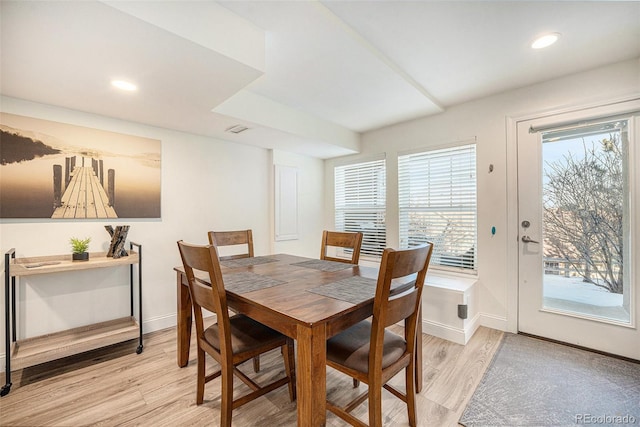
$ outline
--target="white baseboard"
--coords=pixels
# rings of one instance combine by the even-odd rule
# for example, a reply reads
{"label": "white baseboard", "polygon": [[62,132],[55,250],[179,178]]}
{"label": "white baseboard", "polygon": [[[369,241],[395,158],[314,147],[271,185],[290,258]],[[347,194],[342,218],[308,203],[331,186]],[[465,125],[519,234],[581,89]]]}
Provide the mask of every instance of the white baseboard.
{"label": "white baseboard", "polygon": [[464,332],[462,329],[453,327],[443,324],[432,321],[427,320],[423,320],[423,333],[460,344],[464,344],[465,341]]}
{"label": "white baseboard", "polygon": [[464,328],[459,328],[429,320],[423,320],[422,324],[423,326],[423,333],[427,334],[463,345],[465,345],[473,335],[480,325],[480,316],[476,315]]}
{"label": "white baseboard", "polygon": [[464,344],[466,345],[471,338],[479,327],[481,326],[481,314],[477,313],[468,323],[465,328],[465,340]]}
{"label": "white baseboard", "polygon": [[161,316],[149,319],[144,320],[143,325],[143,332],[144,334],[153,332],[177,326],[177,314],[168,314],[170,315]]}
{"label": "white baseboard", "polygon": [[504,331],[508,331],[508,325],[507,318],[502,316],[498,316],[484,313],[480,313],[480,325],[493,329]]}

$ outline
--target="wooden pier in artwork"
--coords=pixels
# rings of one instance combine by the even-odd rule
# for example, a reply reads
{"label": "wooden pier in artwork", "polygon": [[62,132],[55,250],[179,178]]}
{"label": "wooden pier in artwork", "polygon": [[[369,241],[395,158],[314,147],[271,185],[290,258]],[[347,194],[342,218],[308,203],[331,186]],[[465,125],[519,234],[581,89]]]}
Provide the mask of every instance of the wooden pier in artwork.
{"label": "wooden pier in artwork", "polygon": [[115,171],[108,170],[109,196],[102,183],[102,163],[98,164],[94,159],[91,167],[84,167],[84,158],[81,166],[75,166],[75,158],[67,159],[64,193],[62,193],[62,165],[54,165],[54,211],[51,217],[55,219],[64,218],[118,218],[113,206],[114,196],[113,191]]}

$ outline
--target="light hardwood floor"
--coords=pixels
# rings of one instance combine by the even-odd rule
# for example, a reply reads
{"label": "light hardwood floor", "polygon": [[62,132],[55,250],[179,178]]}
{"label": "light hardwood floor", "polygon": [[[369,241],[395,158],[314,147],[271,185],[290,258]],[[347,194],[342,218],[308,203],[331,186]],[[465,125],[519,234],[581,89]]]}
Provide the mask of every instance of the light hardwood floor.
{"label": "light hardwood floor", "polygon": [[[143,354],[135,354],[137,340],[13,372],[13,386],[11,392],[0,400],[0,426],[182,426],[219,425],[220,379],[207,384],[204,405],[195,405],[196,383],[195,346],[191,349],[189,366],[180,369],[176,363],[176,332],[173,328],[146,335]],[[468,344],[464,346],[423,334],[425,385],[417,400],[419,426],[455,426],[472,394],[489,364],[503,336],[502,332],[480,327]],[[296,426],[296,405],[289,401],[287,388],[283,387],[233,411],[233,424],[239,426]],[[367,385],[354,389],[350,378],[328,368],[327,377],[327,393],[330,400],[340,403],[348,401]],[[406,405],[383,390],[385,425],[394,426],[407,425]],[[284,368],[279,351],[273,351],[261,357],[261,371],[255,378],[267,380],[283,374]],[[327,426],[345,426],[340,419],[327,412]],[[366,403],[353,412],[364,420],[367,416]],[[244,393],[249,389],[239,381],[234,381],[236,393]],[[252,365],[250,360],[240,368],[252,377]],[[400,374],[391,381],[403,389],[404,377]],[[208,369],[215,370],[216,363],[210,358]]]}

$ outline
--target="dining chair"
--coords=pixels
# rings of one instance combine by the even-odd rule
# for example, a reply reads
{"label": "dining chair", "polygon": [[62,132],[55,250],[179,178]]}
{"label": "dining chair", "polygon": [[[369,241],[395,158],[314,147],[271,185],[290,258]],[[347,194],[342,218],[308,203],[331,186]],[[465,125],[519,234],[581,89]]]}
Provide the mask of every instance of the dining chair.
{"label": "dining chair", "polygon": [[217,248],[225,246],[247,245],[247,251],[243,253],[225,256],[221,256],[219,260],[227,260],[252,257],[254,256],[254,252],[252,230],[248,229],[249,230],[225,231],[209,231],[208,236],[210,244],[216,246]]}
{"label": "dining chair", "polygon": [[[241,314],[229,316],[225,289],[216,247],[212,245],[203,246],[193,245],[178,241],[178,245],[189,286],[195,316],[197,343],[197,383],[196,404],[202,404],[204,399],[204,387],[206,383],[221,376],[221,426],[231,426],[232,413],[234,409],[288,383],[290,398],[292,402],[296,399],[294,347],[293,340],[268,327]],[[283,355],[286,376],[263,386],[259,385],[236,367],[238,365],[258,355],[280,347]],[[239,398],[233,399],[233,382],[234,374],[253,390]],[[220,364],[220,370],[206,376],[205,353],[213,357]],[[216,314],[217,322],[208,328],[204,328],[202,308]],[[210,286],[197,278],[205,276],[211,282]]]}
{"label": "dining chair", "polygon": [[[388,248],[384,250],[377,282],[372,320],[364,320],[327,340],[327,365],[368,385],[367,390],[345,406],[339,407],[327,400],[327,409],[353,426],[367,426],[350,412],[368,399],[369,405],[369,426],[382,427],[382,387],[407,404],[409,426],[416,426],[415,381],[415,369],[416,335],[422,291],[431,256],[433,245],[429,244],[405,250],[395,250]],[[406,393],[403,393],[390,385],[387,382],[404,368],[405,374]],[[404,320],[404,332],[403,337],[392,332],[386,328]],[[396,284],[399,280],[404,283],[391,289],[392,280]]]}
{"label": "dining chair", "polygon": [[[320,259],[354,264],[358,264],[363,237],[363,233],[359,232],[340,232],[323,230]],[[338,247],[347,249],[351,249],[351,259],[346,258],[332,257],[327,255],[327,247]]]}
{"label": "dining chair", "polygon": [[[249,230],[225,231],[209,231],[208,234],[209,243],[217,247],[229,246],[246,245],[247,247],[246,252],[238,254],[223,256],[218,257],[221,260],[229,260],[254,257],[254,252],[252,230],[248,229]],[[253,364],[254,372],[259,372],[260,368],[260,359],[257,355],[253,360]]]}

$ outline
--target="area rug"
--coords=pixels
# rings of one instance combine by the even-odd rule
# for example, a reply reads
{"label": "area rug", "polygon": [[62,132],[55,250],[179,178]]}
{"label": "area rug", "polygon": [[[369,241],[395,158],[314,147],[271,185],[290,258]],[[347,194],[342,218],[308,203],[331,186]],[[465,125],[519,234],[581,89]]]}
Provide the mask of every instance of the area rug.
{"label": "area rug", "polygon": [[570,426],[591,424],[604,425],[640,425],[640,364],[618,359],[571,347],[521,335],[505,334],[503,341],[459,421],[463,425],[469,427],[494,426]]}

